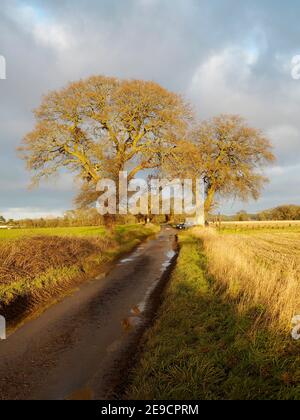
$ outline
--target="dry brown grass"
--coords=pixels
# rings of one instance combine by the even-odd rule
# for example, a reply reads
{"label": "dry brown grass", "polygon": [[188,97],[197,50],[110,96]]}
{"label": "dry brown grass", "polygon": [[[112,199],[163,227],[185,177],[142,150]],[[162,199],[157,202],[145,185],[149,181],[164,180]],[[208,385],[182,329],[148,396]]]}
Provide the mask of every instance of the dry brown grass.
{"label": "dry brown grass", "polygon": [[203,240],[204,247],[208,260],[208,271],[217,280],[217,284],[225,289],[230,297],[237,301],[238,310],[243,313],[252,309],[256,309],[258,321],[262,321],[268,326],[276,330],[290,331],[292,317],[300,313],[300,236],[296,233],[260,233],[255,235],[237,234],[221,235],[212,230],[207,231],[199,230],[194,233]]}
{"label": "dry brown grass", "polygon": [[0,285],[9,284],[16,281],[21,278],[32,279],[51,268],[68,267],[79,264],[88,256],[98,254],[112,245],[112,242],[106,238],[98,239],[94,238],[90,239],[52,236],[53,237],[39,236],[40,237],[26,238],[0,243]]}

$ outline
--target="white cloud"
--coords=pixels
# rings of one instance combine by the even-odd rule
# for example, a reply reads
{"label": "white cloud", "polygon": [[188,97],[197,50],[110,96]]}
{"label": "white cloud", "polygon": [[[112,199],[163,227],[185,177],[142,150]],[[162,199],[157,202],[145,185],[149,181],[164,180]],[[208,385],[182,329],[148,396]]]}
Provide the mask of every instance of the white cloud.
{"label": "white cloud", "polygon": [[257,69],[255,64],[259,56],[256,50],[255,61],[249,51],[236,47],[230,47],[208,57],[195,71],[188,90],[188,95],[197,105],[201,118],[205,119],[221,113],[230,114],[239,114],[246,118],[250,124],[262,129],[275,146],[275,153],[280,160],[280,164],[291,164],[300,161],[298,152],[300,140],[300,127],[298,115],[295,111],[299,102],[299,86],[295,86],[289,75],[277,82],[267,80],[260,75],[261,68]]}
{"label": "white cloud", "polygon": [[218,111],[224,113],[235,112],[240,113],[241,105],[245,99],[244,95],[248,87],[248,82],[252,73],[252,67],[256,62],[258,58],[258,50],[245,50],[239,47],[230,47],[212,55],[203,63],[197,68],[192,78],[188,91],[189,96],[199,105],[199,109],[205,109],[206,114],[214,115]]}
{"label": "white cloud", "polygon": [[10,8],[9,11],[10,18],[14,20],[19,25],[24,28],[27,32],[31,33],[38,45],[52,48],[58,51],[64,51],[70,48],[73,44],[73,38],[65,26],[55,22],[55,23],[39,9],[28,5],[18,5],[20,6]]}
{"label": "white cloud", "polygon": [[267,132],[268,137],[270,138],[275,148],[276,155],[277,155],[282,163],[288,162],[289,164],[293,161],[299,162],[299,157],[297,152],[295,154],[293,159],[293,152],[299,148],[300,138],[300,133],[299,128],[291,125],[286,124],[282,124],[270,128]]}
{"label": "white cloud", "polygon": [[63,216],[63,212],[62,210],[52,209],[54,210],[44,211],[46,210],[39,208],[35,208],[26,207],[22,208],[8,208],[1,211],[1,215],[2,215],[7,219],[13,219],[17,220],[29,218],[45,218],[58,217]]}

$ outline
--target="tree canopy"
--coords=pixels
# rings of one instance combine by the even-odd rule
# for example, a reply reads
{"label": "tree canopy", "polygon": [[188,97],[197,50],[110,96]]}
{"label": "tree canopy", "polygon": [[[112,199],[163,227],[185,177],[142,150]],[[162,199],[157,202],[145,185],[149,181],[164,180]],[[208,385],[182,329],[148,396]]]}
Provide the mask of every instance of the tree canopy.
{"label": "tree canopy", "polygon": [[[44,97],[41,106],[35,111],[36,125],[33,131],[27,134],[20,149],[22,157],[26,160],[28,168],[34,172],[33,181],[37,184],[41,178],[55,174],[60,168],[67,168],[76,174],[87,184],[95,184],[103,177],[117,178],[119,171],[129,170],[129,181],[140,171],[158,167],[163,156],[169,153],[187,128],[191,117],[190,109],[180,96],[170,92],[155,83],[135,80],[122,80],[100,76],[96,76],[70,84],[66,88],[50,93]],[[87,185],[83,189],[89,189]]]}
{"label": "tree canopy", "polygon": [[196,122],[190,106],[180,96],[165,89],[156,83],[136,80],[123,80],[101,76],[94,76],[87,79],[72,83],[63,89],[51,92],[43,98],[41,105],[35,112],[36,122],[35,129],[26,135],[20,148],[21,156],[27,163],[28,169],[32,171],[34,184],[64,169],[71,171],[81,180],[81,192],[77,198],[77,204],[85,206],[96,201],[98,195],[95,186],[100,179],[107,178],[117,180],[120,171],[128,171],[128,182],[143,170],[156,170],[191,178],[203,177],[206,189],[205,209],[207,214],[213,208],[218,196],[234,196],[245,201],[250,198],[257,199],[267,179],[262,173],[263,166],[275,160],[271,144],[261,131],[249,126],[243,118],[233,115],[222,115],[201,123]]}
{"label": "tree canopy", "polygon": [[260,130],[250,127],[242,117],[235,115],[221,115],[198,124],[190,134],[189,141],[183,141],[179,147],[181,151],[173,160],[171,167],[181,174],[193,177],[202,177],[205,183],[206,193],[205,209],[207,214],[212,210],[218,196],[233,197],[246,201],[250,198],[258,199],[264,185],[268,180],[262,173],[262,168],[267,164],[273,162],[275,158],[272,152],[272,145]]}

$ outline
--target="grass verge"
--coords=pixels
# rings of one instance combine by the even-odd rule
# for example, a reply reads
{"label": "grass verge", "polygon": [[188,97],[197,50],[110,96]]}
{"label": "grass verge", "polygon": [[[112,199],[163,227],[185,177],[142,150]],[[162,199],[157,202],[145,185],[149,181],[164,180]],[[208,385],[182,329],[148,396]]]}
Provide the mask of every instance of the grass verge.
{"label": "grass verge", "polygon": [[139,364],[132,373],[131,382],[126,397],[131,399],[170,400],[190,399],[213,400],[239,400],[300,399],[300,368],[299,343],[292,340],[289,334],[274,331],[258,323],[259,307],[253,307],[241,313],[238,300],[231,297],[226,288],[208,274],[208,263],[204,251],[202,240],[188,233],[180,235],[180,254],[156,322],[146,334],[142,348],[143,352]]}

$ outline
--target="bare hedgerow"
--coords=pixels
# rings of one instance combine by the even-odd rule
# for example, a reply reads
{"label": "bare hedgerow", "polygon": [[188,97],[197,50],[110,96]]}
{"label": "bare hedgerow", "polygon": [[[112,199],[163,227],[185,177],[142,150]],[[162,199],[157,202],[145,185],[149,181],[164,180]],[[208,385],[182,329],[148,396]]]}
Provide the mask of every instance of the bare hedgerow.
{"label": "bare hedgerow", "polygon": [[6,241],[0,244],[0,285],[9,284],[21,278],[33,279],[40,274],[51,268],[68,267],[79,263],[91,255],[100,254],[109,247],[113,245],[113,241],[109,238],[91,238],[87,239],[83,238],[79,238],[48,236],[47,237],[39,236],[38,237],[24,238],[12,241]]}

